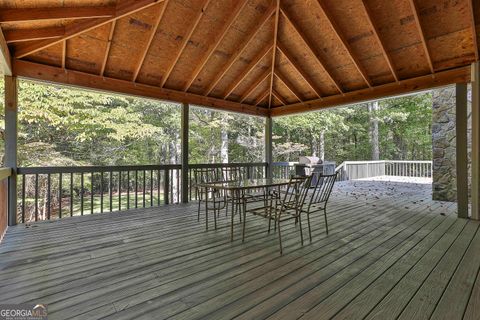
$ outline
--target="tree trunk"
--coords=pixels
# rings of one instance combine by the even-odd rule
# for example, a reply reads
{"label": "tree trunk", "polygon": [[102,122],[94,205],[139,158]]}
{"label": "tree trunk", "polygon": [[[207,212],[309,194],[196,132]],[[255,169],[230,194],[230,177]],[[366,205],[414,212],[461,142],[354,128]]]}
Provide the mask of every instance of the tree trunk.
{"label": "tree trunk", "polygon": [[370,135],[372,160],[379,160],[380,156],[379,145],[379,135],[378,120],[375,113],[378,109],[378,102],[376,101],[371,103],[370,104],[369,102],[368,107],[370,122]]}
{"label": "tree trunk", "polygon": [[325,159],[325,138],[324,136],[325,132],[323,129],[320,134],[318,146],[318,156],[323,162]]}
{"label": "tree trunk", "polygon": [[222,121],[224,125],[221,128],[221,148],[220,152],[221,162],[224,163],[228,163],[229,161],[229,148],[228,133],[227,128],[225,124],[227,121],[227,117],[223,116],[225,117],[222,117]]}

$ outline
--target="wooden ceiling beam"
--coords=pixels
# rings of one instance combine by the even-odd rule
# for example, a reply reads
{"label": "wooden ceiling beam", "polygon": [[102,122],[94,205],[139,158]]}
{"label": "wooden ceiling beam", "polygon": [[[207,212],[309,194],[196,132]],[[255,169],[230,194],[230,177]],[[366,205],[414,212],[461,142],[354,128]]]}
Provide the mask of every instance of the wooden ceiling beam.
{"label": "wooden ceiling beam", "polygon": [[474,49],[475,59],[477,62],[479,59],[479,52],[477,40],[477,36],[475,19],[474,12],[474,6],[473,1],[469,0],[468,1],[469,9],[470,25],[472,32],[472,36]]}
{"label": "wooden ceiling beam", "polygon": [[66,67],[66,58],[67,44],[67,40],[65,40],[64,42],[63,40],[62,47],[62,64],[61,64],[63,69],[67,68]]}
{"label": "wooden ceiling beam", "polygon": [[241,97],[240,99],[240,103],[243,103],[258,87],[258,86],[266,80],[270,74],[270,70],[268,69],[253,83],[252,83]]}
{"label": "wooden ceiling beam", "polygon": [[0,70],[1,74],[6,75],[12,75],[11,56],[10,52],[5,39],[4,36],[2,29],[0,27]]}
{"label": "wooden ceiling beam", "polygon": [[26,29],[8,30],[4,31],[4,35],[7,43],[40,40],[56,38],[61,37],[65,35],[65,27],[54,27],[34,29]]}
{"label": "wooden ceiling beam", "polygon": [[203,0],[200,12],[197,15],[194,22],[191,24],[186,36],[183,39],[179,49],[172,63],[168,66],[167,70],[163,76],[159,86],[163,88],[165,84],[174,68],[181,56],[191,37],[197,26],[204,14],[211,0]]}
{"label": "wooden ceiling beam", "polygon": [[204,95],[209,95],[218,83],[228,71],[240,56],[248,47],[253,40],[275,11],[275,5],[271,5],[266,11],[263,15],[257,22],[255,26],[245,38],[247,39],[234,51],[234,53],[220,71],[204,92]]}
{"label": "wooden ceiling beam", "polygon": [[254,106],[200,95],[162,88],[155,86],[147,85],[119,79],[110,78],[86,73],[49,66],[27,61],[19,60],[14,60],[13,65],[14,75],[20,77],[38,80],[47,82],[74,86],[108,92],[112,92],[129,95],[178,102],[195,104],[222,110],[261,116],[268,116],[268,110],[264,108],[258,108]]}
{"label": "wooden ceiling beam", "polygon": [[229,17],[216,38],[211,42],[206,51],[206,54],[202,58],[200,62],[196,67],[191,77],[187,80],[185,85],[182,89],[182,91],[188,91],[192,84],[199,75],[212,55],[218,47],[224,38],[230,28],[234,23],[237,19],[241,11],[245,6],[249,2],[246,0],[237,1],[237,4],[232,13]]}
{"label": "wooden ceiling beam", "polygon": [[427,61],[428,61],[429,68],[432,74],[435,73],[434,67],[433,64],[429,50],[428,45],[426,41],[423,28],[421,24],[420,17],[419,18],[417,3],[416,5],[415,0],[409,0],[415,21],[421,39],[422,45],[424,49]]}
{"label": "wooden ceiling beam", "polygon": [[133,75],[132,81],[135,82],[142,67],[147,54],[151,46],[151,44],[154,38],[166,10],[169,0],[165,0],[161,5],[157,18],[154,23],[154,26],[151,31],[149,38],[145,47],[142,52],[141,58],[140,58],[139,62],[138,62]]}
{"label": "wooden ceiling beam", "polygon": [[363,10],[371,29],[372,29],[373,35],[375,36],[376,40],[380,46],[383,55],[394,78],[398,83],[399,79],[399,78],[396,70],[393,63],[392,59],[386,49],[386,47],[384,43],[380,37],[380,35],[379,31],[372,18],[372,14],[368,6],[365,2],[367,0],[365,0],[360,1]]}
{"label": "wooden ceiling beam", "polygon": [[42,40],[31,43],[19,44],[14,53],[15,58],[21,58],[61,42],[89,31],[103,25],[127,16],[144,9],[164,0],[126,0],[119,3],[116,8],[114,15],[110,17],[98,18],[85,20],[75,21],[65,27],[65,35],[59,38]]}
{"label": "wooden ceiling beam", "polygon": [[325,4],[324,0],[317,0],[320,8],[323,14],[326,18],[339,41],[340,41],[358,71],[364,80],[368,87],[372,87],[372,83],[365,69],[360,62],[356,57],[347,39],[343,35],[340,31],[340,27],[339,26],[334,19],[331,13]]}
{"label": "wooden ceiling beam", "polygon": [[115,20],[111,22],[111,23],[109,35],[105,52],[101,67],[100,74],[102,77],[104,74],[105,70],[108,59],[111,46],[113,38],[116,25],[116,20]]}
{"label": "wooden ceiling beam", "polygon": [[316,85],[312,79],[298,66],[293,57],[281,43],[280,42],[276,45],[281,53],[282,53],[289,63],[297,72],[308,85],[317,96],[320,100],[323,96],[319,93],[321,92],[316,86]]}
{"label": "wooden ceiling beam", "polygon": [[265,46],[252,60],[249,64],[242,72],[232,83],[227,89],[223,96],[225,100],[238,86],[252,71],[269,52],[272,50],[273,46],[272,44]]}
{"label": "wooden ceiling beam", "polygon": [[255,102],[255,106],[259,106],[257,105],[259,104],[269,96],[270,92],[268,89],[264,91],[263,94],[260,95]]}
{"label": "wooden ceiling beam", "polygon": [[276,72],[275,70],[275,75],[284,85],[296,98],[299,102],[303,102],[303,99],[301,98],[301,94],[297,91],[290,81],[278,70]]}
{"label": "wooden ceiling beam", "polygon": [[326,67],[326,62],[315,52],[313,48],[313,44],[308,40],[297,24],[289,15],[285,9],[281,5],[280,10],[286,19],[293,28],[304,44],[308,50],[315,59],[315,60],[322,68],[329,79],[340,93],[344,93],[343,89],[338,81],[334,79],[333,75],[330,73]]}
{"label": "wooden ceiling beam", "polygon": [[288,103],[276,90],[272,89],[271,94],[276,98],[283,104],[281,105],[287,105]]}
{"label": "wooden ceiling beam", "polygon": [[272,103],[273,90],[274,78],[274,74],[276,59],[276,54],[278,38],[279,17],[280,13],[280,0],[277,0],[276,10],[275,14],[274,35],[274,47],[272,51],[271,69],[270,78],[270,93],[268,107],[270,110]]}
{"label": "wooden ceiling beam", "polygon": [[465,83],[470,82],[471,72],[470,66],[467,66],[436,73],[434,77],[427,75],[399,81],[377,86],[371,88],[367,88],[349,92],[343,95],[328,96],[321,100],[317,99],[288,105],[271,110],[271,116],[277,116],[312,111],[327,108],[362,103],[369,101],[427,90],[456,83]]}
{"label": "wooden ceiling beam", "polygon": [[79,7],[60,7],[36,8],[4,9],[0,10],[0,23],[11,22],[31,22],[45,20],[83,19],[90,19],[97,18],[114,17],[116,9],[115,6],[81,6]]}

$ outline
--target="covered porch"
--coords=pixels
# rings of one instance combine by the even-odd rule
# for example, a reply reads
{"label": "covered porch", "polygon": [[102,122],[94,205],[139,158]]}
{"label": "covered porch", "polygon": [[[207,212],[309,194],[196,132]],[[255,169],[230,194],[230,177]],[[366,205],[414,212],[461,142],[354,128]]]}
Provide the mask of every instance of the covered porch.
{"label": "covered porch", "polygon": [[[479,1],[376,0],[348,1],[260,0],[248,1],[112,0],[75,2],[46,0],[39,3],[32,1],[0,1],[0,62],[5,78],[5,159],[0,178],[0,304],[36,303],[48,304],[48,314],[54,319],[160,319],[298,318],[321,319],[480,319],[480,190],[480,74],[478,36],[480,13]],[[297,223],[285,225],[284,255],[279,255],[276,233],[267,233],[265,221],[249,215],[245,242],[229,240],[229,218],[221,211],[218,229],[205,231],[205,212],[197,222],[197,202],[191,171],[200,168],[241,168],[245,179],[289,177],[294,171],[293,164],[273,162],[272,127],[276,117],[404,95],[454,85],[456,121],[455,134],[456,202],[432,201],[432,161],[385,161],[337,164],[338,177],[328,207],[331,233],[327,234],[322,216],[313,216],[313,241],[300,246]],[[180,162],[175,164],[72,167],[20,167],[18,161],[18,81],[24,79],[181,103]],[[191,164],[189,157],[189,118],[191,105],[264,118],[264,157],[260,163]],[[468,134],[467,86],[471,86],[471,138]],[[35,187],[33,199],[26,199],[25,182],[29,176]],[[237,221],[234,228],[237,240],[242,229]],[[38,180],[45,179],[45,188],[39,187]],[[470,164],[467,139],[471,139]]]}

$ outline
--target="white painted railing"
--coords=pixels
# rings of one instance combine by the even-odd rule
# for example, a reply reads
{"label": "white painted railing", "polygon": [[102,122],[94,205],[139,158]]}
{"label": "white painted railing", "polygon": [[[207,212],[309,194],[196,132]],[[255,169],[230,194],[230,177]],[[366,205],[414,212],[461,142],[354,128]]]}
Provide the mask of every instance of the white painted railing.
{"label": "white painted railing", "polygon": [[339,165],[336,170],[339,174],[339,180],[342,181],[351,180],[381,176],[392,176],[415,177],[432,177],[432,161],[416,161],[394,160],[380,160],[378,161],[346,161]]}

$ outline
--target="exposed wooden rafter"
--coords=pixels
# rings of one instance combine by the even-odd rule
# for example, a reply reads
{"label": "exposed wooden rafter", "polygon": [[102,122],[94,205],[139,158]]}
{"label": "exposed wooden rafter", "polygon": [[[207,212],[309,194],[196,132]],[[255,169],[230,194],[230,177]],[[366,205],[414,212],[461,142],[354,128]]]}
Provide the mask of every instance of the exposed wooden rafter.
{"label": "exposed wooden rafter", "polygon": [[279,50],[284,56],[289,63],[298,73],[302,78],[308,85],[317,96],[320,100],[323,96],[319,93],[321,92],[317,87],[315,83],[297,64],[293,57],[283,45],[282,45],[280,41],[277,45],[277,47]]}
{"label": "exposed wooden rafter", "polygon": [[248,1],[246,0],[238,0],[237,4],[232,13],[223,26],[221,31],[220,31],[218,36],[209,45],[205,55],[200,62],[196,67],[191,77],[187,80],[185,85],[181,91],[187,91],[203,69],[210,58],[222,41],[230,28],[237,19],[242,9],[244,8]]}
{"label": "exposed wooden rafter", "polygon": [[82,72],[64,69],[21,60],[13,60],[15,76],[75,86],[97,90],[150,98],[201,105],[207,107],[248,114],[266,116],[269,111],[265,108],[258,108],[254,106],[210,97],[152,86],[119,79],[109,78]]}
{"label": "exposed wooden rafter", "polygon": [[429,50],[428,45],[426,41],[423,28],[420,19],[418,12],[418,8],[416,3],[415,0],[409,0],[415,21],[421,40],[425,53],[426,58],[428,62],[429,68],[432,74],[435,73],[434,67],[432,62],[431,57]]}
{"label": "exposed wooden rafter", "polygon": [[240,99],[240,103],[243,103],[258,87],[261,83],[262,83],[269,77],[270,73],[270,69],[268,69],[259,77],[258,77],[256,81],[250,85],[243,95],[242,95]]}
{"label": "exposed wooden rafter", "polygon": [[15,58],[21,58],[33,53],[41,50],[91,30],[100,26],[129,15],[153,5],[164,0],[126,0],[117,5],[114,16],[108,17],[76,21],[66,26],[64,36],[59,38],[42,40],[31,43],[19,44],[14,53]]}
{"label": "exposed wooden rafter", "polygon": [[366,71],[360,62],[356,57],[352,49],[347,40],[343,35],[339,26],[334,19],[325,4],[324,0],[317,0],[322,12],[326,18],[330,25],[334,33],[339,40],[350,57],[356,68],[368,86],[371,87],[372,85],[371,81]]}
{"label": "exposed wooden rafter", "polygon": [[132,81],[135,82],[142,67],[147,54],[149,50],[156,33],[161,22],[167,7],[169,0],[165,0],[163,4],[159,4],[159,11],[153,27],[146,45],[142,52],[139,62],[138,62],[133,75]]}
{"label": "exposed wooden rafter", "polygon": [[0,27],[0,65],[1,73],[4,75],[12,75],[11,56],[10,52],[4,37],[3,32]]}
{"label": "exposed wooden rafter", "polygon": [[109,54],[113,38],[116,24],[116,20],[115,20],[111,22],[111,23],[109,35],[105,52],[102,62],[100,73],[101,77],[102,75],[103,77],[106,66],[108,59]]}
{"label": "exposed wooden rafter", "polygon": [[39,8],[4,9],[0,10],[0,22],[29,22],[42,20],[75,19],[92,19],[96,18],[113,17],[117,9],[113,6],[89,6],[87,7],[61,7]]}
{"label": "exposed wooden rafter", "polygon": [[475,59],[477,62],[479,59],[479,52],[477,40],[477,36],[475,19],[474,12],[474,6],[473,1],[469,0],[468,1],[469,9],[470,25],[472,32],[472,36],[474,49]]}
{"label": "exposed wooden rafter", "polygon": [[296,22],[291,18],[286,10],[281,5],[280,10],[286,19],[293,28],[304,44],[316,61],[322,68],[329,79],[340,93],[344,92],[340,84],[332,75],[328,70],[326,66],[326,62],[315,52],[313,48],[313,44],[308,40],[300,29]]}
{"label": "exposed wooden rafter", "polygon": [[275,73],[275,75],[284,85],[296,98],[299,102],[303,102],[300,92],[298,92],[290,81],[278,70],[276,70]]}
{"label": "exposed wooden rafter", "polygon": [[270,93],[270,90],[266,89],[268,90],[266,90],[259,96],[255,102],[255,106],[257,106],[268,97],[269,97]]}
{"label": "exposed wooden rafter", "polygon": [[34,29],[24,29],[12,30],[4,31],[4,35],[7,43],[39,40],[57,38],[64,36],[65,32],[65,27],[54,27]]}
{"label": "exposed wooden rafter", "polygon": [[[274,29],[274,47],[272,51],[271,69],[270,78],[270,93],[268,107],[270,109],[272,105],[272,100],[274,80],[274,73],[276,60],[276,56],[278,37],[279,20],[280,12],[280,0],[277,0]],[[281,101],[283,100],[278,99]]]}
{"label": "exposed wooden rafter", "polygon": [[67,52],[66,54],[67,48],[67,40],[65,40],[64,42],[63,40],[62,47],[62,68],[65,69],[66,67],[66,58]]}
{"label": "exposed wooden rafter", "polygon": [[[279,100],[282,104],[282,105],[286,105],[288,104],[284,98],[275,90],[272,89],[271,94],[273,96]],[[271,100],[271,97],[270,98]]]}
{"label": "exposed wooden rafter", "polygon": [[200,12],[197,15],[194,22],[191,24],[186,36],[183,39],[179,49],[172,63],[168,66],[167,71],[163,74],[162,79],[159,86],[163,88],[165,84],[174,68],[182,54],[191,37],[197,26],[204,14],[211,0],[203,0]]}
{"label": "exposed wooden rafter", "polygon": [[368,6],[365,2],[367,0],[361,0],[360,3],[362,7],[367,18],[367,20],[377,41],[379,44],[382,51],[383,55],[394,78],[398,83],[399,79],[397,72],[395,68],[392,60],[389,54],[386,49],[386,47],[380,36],[379,30],[378,29],[373,21],[372,16],[372,15]]}
{"label": "exposed wooden rafter", "polygon": [[276,7],[272,4],[266,11],[263,15],[258,21],[255,26],[245,38],[247,39],[234,51],[234,53],[223,67],[204,92],[204,95],[209,95],[211,92],[222,78],[241,55],[249,46],[251,42],[262,28],[267,22],[274,12]]}
{"label": "exposed wooden rafter", "polygon": [[269,45],[264,47],[252,60],[247,67],[243,69],[242,73],[236,78],[234,80],[228,88],[223,96],[224,99],[228,97],[238,86],[262,60],[268,53],[272,50],[273,46],[272,44]]}
{"label": "exposed wooden rafter", "polygon": [[312,100],[288,105],[272,109],[271,116],[278,116],[316,110],[326,108],[359,103],[388,97],[427,90],[432,88],[439,87],[454,83],[466,83],[470,81],[471,71],[470,65],[436,73],[434,77],[427,75],[372,87],[349,92],[343,95],[328,96],[323,99]]}

